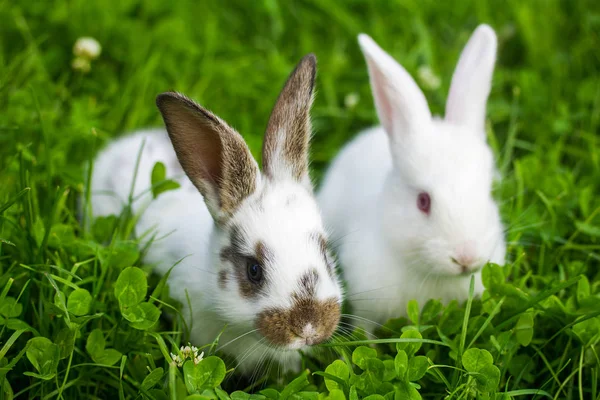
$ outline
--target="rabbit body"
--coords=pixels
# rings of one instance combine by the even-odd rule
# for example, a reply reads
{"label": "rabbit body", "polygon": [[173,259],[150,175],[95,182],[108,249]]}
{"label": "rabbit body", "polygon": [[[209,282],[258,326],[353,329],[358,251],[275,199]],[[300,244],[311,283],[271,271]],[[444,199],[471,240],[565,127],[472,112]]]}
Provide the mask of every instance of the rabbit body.
{"label": "rabbit body", "polygon": [[498,208],[491,194],[492,184],[495,173],[493,153],[485,141],[485,104],[490,90],[496,47],[496,36],[488,26],[480,26],[464,50],[454,75],[444,119],[432,117],[423,94],[408,73],[366,35],[360,35],[359,41],[368,64],[374,98],[382,126],[368,129],[343,148],[326,173],[318,198],[326,224],[338,246],[338,258],[348,285],[347,296],[355,314],[380,325],[390,318],[405,315],[408,301],[415,298],[421,307],[428,299],[464,300],[468,297],[471,275],[475,275],[475,295],[482,294],[481,269],[488,261],[503,265],[506,250]]}
{"label": "rabbit body", "polygon": [[[161,128],[141,130],[110,142],[95,158],[91,182],[92,202],[94,215],[118,215],[128,203],[130,192],[133,200],[131,205],[134,213],[148,206],[152,198],[151,189],[151,173],[155,163],[159,161],[165,164],[168,179],[176,180],[180,185],[194,187],[184,173],[173,149],[166,130]],[[136,165],[137,164],[137,174],[134,181]],[[140,156],[139,165],[137,161],[138,153]]]}
{"label": "rabbit body", "polygon": [[[235,365],[242,373],[250,373],[265,360],[275,359],[284,369],[299,369],[299,349],[310,350],[310,346],[328,340],[339,322],[342,293],[332,260],[327,251],[327,238],[308,175],[308,145],[311,132],[309,115],[316,62],[313,56],[306,56],[288,80],[273,111],[265,137],[262,174],[241,136],[219,118],[183,96],[175,93],[162,94],[156,99],[168,130],[141,131],[113,142],[98,156],[92,180],[92,206],[95,215],[118,214],[129,196],[139,149],[143,146],[132,197],[132,208],[139,217],[136,226],[137,235],[152,240],[143,261],[154,266],[157,273],[163,274],[171,269],[168,281],[171,296],[183,304],[182,315],[191,330],[190,341],[199,346],[212,342],[221,333],[218,349],[235,358]],[[168,178],[176,180],[181,188],[162,193],[153,200],[149,190],[152,167],[159,161],[166,165]]]}

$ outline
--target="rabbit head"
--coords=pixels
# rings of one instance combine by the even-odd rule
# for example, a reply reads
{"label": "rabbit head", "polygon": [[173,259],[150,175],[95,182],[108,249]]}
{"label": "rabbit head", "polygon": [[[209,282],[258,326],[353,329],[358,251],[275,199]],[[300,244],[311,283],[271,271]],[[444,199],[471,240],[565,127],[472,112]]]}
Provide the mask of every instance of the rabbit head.
{"label": "rabbit head", "polygon": [[497,47],[496,35],[488,25],[481,25],[476,29],[463,51],[453,76],[444,118],[432,117],[426,98],[408,72],[366,35],[359,35],[359,42],[367,62],[372,90],[379,118],[389,139],[393,167],[381,195],[384,236],[407,264],[420,273],[446,276],[460,276],[476,272],[488,262],[503,263],[505,252],[502,226],[498,208],[491,194],[495,171],[493,154],[486,141],[485,123],[486,103],[490,92]]}
{"label": "rabbit head", "polygon": [[262,173],[241,135],[216,116],[184,96],[176,93],[165,93],[158,96],[157,102],[178,158],[186,174],[201,194],[214,221],[214,227],[209,246],[213,257],[212,265],[203,268],[213,270],[214,288],[210,302],[225,323],[244,326],[262,341],[277,349],[292,350],[322,342],[331,336],[339,321],[342,293],[333,262],[327,250],[327,239],[308,173],[308,152],[311,133],[310,112],[316,68],[316,58],[312,54],[303,58],[289,78],[277,100],[266,129],[262,154]]}

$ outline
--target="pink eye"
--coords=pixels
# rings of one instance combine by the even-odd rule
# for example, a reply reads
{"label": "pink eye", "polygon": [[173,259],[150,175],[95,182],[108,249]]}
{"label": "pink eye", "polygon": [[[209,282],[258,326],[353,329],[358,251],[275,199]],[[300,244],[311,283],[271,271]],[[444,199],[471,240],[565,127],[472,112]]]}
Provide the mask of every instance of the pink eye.
{"label": "pink eye", "polygon": [[431,202],[430,196],[427,192],[422,192],[418,194],[417,203],[418,209],[427,214],[429,214],[430,210]]}

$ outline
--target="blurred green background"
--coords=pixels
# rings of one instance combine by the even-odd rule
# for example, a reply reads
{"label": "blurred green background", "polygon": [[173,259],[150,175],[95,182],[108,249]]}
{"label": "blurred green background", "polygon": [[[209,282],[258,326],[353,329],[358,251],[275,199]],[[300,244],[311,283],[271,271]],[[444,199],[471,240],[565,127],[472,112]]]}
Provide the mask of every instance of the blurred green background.
{"label": "blurred green background", "polygon": [[[200,1],[80,0],[62,1],[0,0],[0,205],[5,204],[23,187],[31,187],[31,192],[0,218],[0,289],[13,276],[16,280],[11,292],[15,298],[31,278],[23,319],[48,337],[54,330],[52,319],[27,304],[40,306],[55,293],[48,283],[19,265],[47,261],[68,268],[81,259],[66,241],[46,247],[43,229],[57,223],[73,242],[80,226],[75,213],[77,199],[84,190],[84,166],[109,139],[133,130],[162,124],[154,102],[156,94],[169,90],[181,91],[232,124],[245,138],[258,158],[263,134],[273,104],[288,74],[304,54],[314,52],[319,60],[316,102],[312,113],[315,134],[312,146],[313,174],[317,182],[330,158],[361,129],[377,122],[368,82],[367,70],[356,41],[358,33],[368,33],[416,77],[435,113],[442,113],[453,69],[464,45],[478,23],[489,23],[499,36],[498,61],[488,108],[490,142],[496,153],[503,180],[497,189],[508,231],[509,251],[512,263],[507,272],[515,287],[535,293],[557,282],[583,273],[591,280],[587,295],[598,297],[600,248],[600,149],[598,141],[600,114],[600,3],[596,0],[501,0],[479,1],[402,0],[390,1],[274,1]],[[83,35],[96,38],[103,48],[100,57],[93,61],[88,74],[72,69],[74,42]],[[546,356],[562,365],[579,354],[567,337]],[[565,324],[561,317],[549,316],[544,332],[535,334],[544,341]],[[15,390],[26,384],[22,372],[31,367],[22,360],[11,374],[19,377]],[[119,269],[109,273],[101,297],[108,300]],[[574,309],[575,293],[560,292],[561,300]],[[554,372],[542,371],[538,382],[553,380]],[[65,195],[57,195],[56,187],[69,188]],[[83,350],[77,356],[86,361]],[[38,286],[46,293],[38,296]]]}
{"label": "blurred green background", "polygon": [[[50,167],[53,180],[73,186],[81,182],[79,166],[93,153],[96,143],[91,131],[96,130],[102,144],[111,137],[133,129],[161,124],[154,102],[156,94],[173,88],[190,96],[235,126],[247,139],[256,155],[271,107],[288,73],[305,53],[315,52],[319,61],[318,93],[313,113],[316,134],[312,151],[317,170],[359,129],[376,121],[365,65],[356,42],[357,33],[366,32],[416,76],[420,67],[427,66],[442,80],[439,88],[424,88],[433,111],[442,112],[451,74],[461,49],[474,28],[483,21],[492,25],[499,35],[499,59],[488,112],[500,146],[507,141],[512,102],[517,102],[517,154],[528,153],[537,145],[549,148],[560,139],[574,147],[567,153],[573,163],[594,144],[597,125],[600,16],[598,2],[545,0],[523,1],[288,1],[138,1],[124,0],[48,2],[0,1],[0,150],[1,184],[11,184],[16,151],[23,148],[44,172]],[[80,36],[92,36],[102,44],[102,53],[87,75],[72,70],[72,45]],[[359,102],[348,108],[344,99],[357,93]]]}

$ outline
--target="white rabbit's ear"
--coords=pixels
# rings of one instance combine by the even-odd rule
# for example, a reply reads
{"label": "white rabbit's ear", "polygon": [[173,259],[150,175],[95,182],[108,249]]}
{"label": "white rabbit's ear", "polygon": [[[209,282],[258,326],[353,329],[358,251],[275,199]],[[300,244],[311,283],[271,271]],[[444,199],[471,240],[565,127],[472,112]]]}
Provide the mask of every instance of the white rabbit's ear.
{"label": "white rabbit's ear", "polygon": [[489,25],[481,24],[474,32],[463,50],[453,76],[447,101],[445,119],[450,122],[477,130],[485,133],[485,120],[487,99],[490,93],[497,48],[497,40],[495,32]]}
{"label": "white rabbit's ear", "polygon": [[217,223],[225,222],[244,199],[255,191],[259,177],[258,166],[241,135],[219,118],[183,95],[171,91],[158,95],[156,102],[163,118],[172,143],[180,163],[189,178],[203,196],[208,209]]}
{"label": "white rabbit's ear", "polygon": [[367,62],[371,87],[380,121],[393,142],[399,139],[396,135],[416,133],[431,121],[431,114],[425,96],[408,72],[387,53],[383,50],[366,34],[360,34],[357,39]]}
{"label": "white rabbit's ear", "polygon": [[280,180],[291,179],[303,184],[312,190],[308,170],[309,159],[308,157],[309,143],[312,132],[310,117],[310,111],[313,100],[313,91],[316,72],[316,57],[312,54],[308,54],[298,64],[289,77],[277,100],[270,117],[265,135],[262,152],[263,171],[266,177],[273,180]]}

